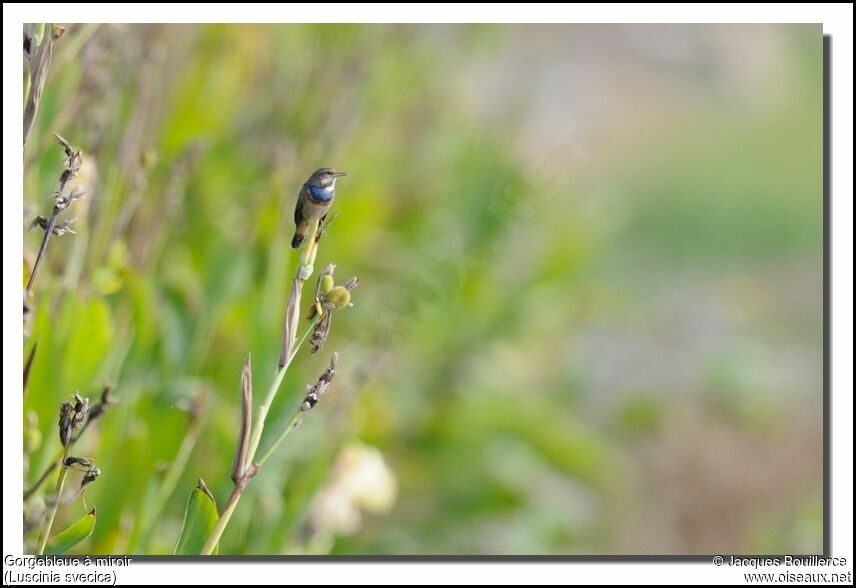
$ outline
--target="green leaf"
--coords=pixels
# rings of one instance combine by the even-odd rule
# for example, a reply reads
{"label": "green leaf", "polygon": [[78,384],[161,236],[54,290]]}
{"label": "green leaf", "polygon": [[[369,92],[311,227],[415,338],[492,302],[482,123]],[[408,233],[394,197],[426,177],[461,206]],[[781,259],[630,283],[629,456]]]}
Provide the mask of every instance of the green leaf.
{"label": "green leaf", "polygon": [[114,323],[110,307],[104,299],[97,298],[84,302],[76,298],[66,305],[69,313],[69,338],[64,352],[63,375],[68,386],[73,389],[90,387],[94,381],[100,381],[98,375],[115,339],[114,334]]}
{"label": "green leaf", "polygon": [[[173,555],[200,555],[205,543],[211,534],[219,518],[218,510],[213,496],[201,478],[188,499],[182,530],[173,551]],[[213,554],[218,554],[219,545],[214,548]]]}
{"label": "green leaf", "polygon": [[96,519],[96,511],[93,507],[93,510],[85,515],[70,527],[51,538],[46,547],[45,554],[52,555],[60,555],[65,553],[79,543],[90,536],[94,530]]}

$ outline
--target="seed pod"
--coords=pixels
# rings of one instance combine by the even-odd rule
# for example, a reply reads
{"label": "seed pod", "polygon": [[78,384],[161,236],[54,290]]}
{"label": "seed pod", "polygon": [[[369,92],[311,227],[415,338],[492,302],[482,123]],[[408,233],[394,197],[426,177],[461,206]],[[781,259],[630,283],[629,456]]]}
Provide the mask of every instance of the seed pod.
{"label": "seed pod", "polygon": [[321,293],[325,295],[329,293],[333,289],[334,285],[334,280],[332,275],[328,274],[324,274],[321,278]]}
{"label": "seed pod", "polygon": [[344,286],[336,286],[327,293],[325,297],[325,301],[330,304],[332,304],[335,310],[340,310],[346,307],[350,302],[351,296],[349,291]]}

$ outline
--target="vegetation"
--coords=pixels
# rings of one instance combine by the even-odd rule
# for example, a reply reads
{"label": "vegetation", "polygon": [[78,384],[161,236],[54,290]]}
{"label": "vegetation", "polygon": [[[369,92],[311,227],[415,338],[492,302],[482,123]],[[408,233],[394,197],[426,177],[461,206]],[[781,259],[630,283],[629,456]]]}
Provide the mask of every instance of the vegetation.
{"label": "vegetation", "polygon": [[[24,152],[25,256],[25,391],[25,541],[32,552],[167,554],[213,550],[206,538],[253,463],[265,458],[215,542],[219,554],[468,554],[818,552],[821,544],[822,139],[820,27],[771,26],[746,37],[726,26],[701,28],[685,39],[682,27],[658,30],[659,49],[624,30],[594,27],[265,25],[68,25],[55,39]],[[329,165],[350,172],[337,186],[336,219],[321,239],[312,276],[295,302],[294,287],[305,260],[289,247],[296,190],[314,169]],[[340,278],[361,277],[350,311],[336,315],[323,350],[313,355],[317,277],[334,261]],[[293,435],[300,408],[330,366],[337,376],[319,406]],[[80,402],[80,421],[64,441],[57,433],[57,410],[77,392]],[[277,370],[286,340],[293,347],[307,331],[310,338],[288,370]],[[300,324],[283,335],[284,315]],[[263,390],[274,390],[260,417]],[[250,378],[257,393],[246,411]]]}

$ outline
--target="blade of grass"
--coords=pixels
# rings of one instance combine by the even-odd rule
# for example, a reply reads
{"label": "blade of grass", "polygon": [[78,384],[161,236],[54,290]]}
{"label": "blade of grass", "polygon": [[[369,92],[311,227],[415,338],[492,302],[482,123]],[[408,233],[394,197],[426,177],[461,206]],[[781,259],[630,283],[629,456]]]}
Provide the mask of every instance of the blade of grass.
{"label": "blade of grass", "polygon": [[93,508],[92,510],[68,528],[50,539],[50,545],[45,549],[45,554],[52,555],[60,555],[64,554],[91,535],[94,530],[96,521],[96,510]]}

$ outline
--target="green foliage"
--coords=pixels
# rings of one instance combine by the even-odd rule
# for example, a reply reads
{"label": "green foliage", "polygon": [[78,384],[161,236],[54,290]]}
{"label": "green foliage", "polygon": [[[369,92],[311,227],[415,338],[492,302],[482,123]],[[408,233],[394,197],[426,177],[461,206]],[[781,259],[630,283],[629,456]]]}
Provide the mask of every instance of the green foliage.
{"label": "green foliage", "polygon": [[45,555],[61,555],[66,553],[78,544],[88,538],[92,533],[95,527],[96,519],[96,511],[93,509],[68,528],[54,536],[48,542],[45,551]]}
{"label": "green foliage", "polygon": [[[337,263],[337,281],[361,277],[353,309],[336,316],[324,352],[340,351],[339,373],[324,401],[254,478],[219,545],[223,554],[301,553],[380,554],[610,553],[693,543],[668,531],[727,524],[709,512],[729,512],[769,528],[752,544],[752,529],[715,527],[710,536],[729,539],[711,552],[821,545],[811,498],[760,500],[740,512],[692,473],[763,439],[809,447],[819,436],[820,363],[822,254],[820,27],[772,27],[759,37],[766,51],[701,30],[705,43],[667,59],[635,37],[617,44],[621,30],[514,26],[102,25],[77,42],[82,29],[71,25],[58,45],[26,154],[24,202],[33,216],[48,210],[62,155],[50,133],[55,130],[84,151],[86,198],[68,209],[78,234],[52,238],[35,294],[30,339],[39,343],[24,404],[42,438],[28,458],[26,487],[56,458],[56,406],[76,390],[93,399],[105,379],[114,380],[119,401],[80,441],[104,474],[86,490],[86,501],[98,506],[99,524],[76,553],[193,553],[216,508],[204,492],[182,493],[204,475],[216,497],[226,497],[239,417],[239,373],[251,351],[257,389],[266,390],[275,373],[287,288],[297,261],[290,248],[294,197],[311,170],[329,165],[349,172],[337,185],[337,218],[326,235],[314,268]],[[358,532],[323,536],[314,525],[313,501],[331,481],[340,447],[355,438],[379,448],[398,481],[398,500],[390,513],[363,515]],[[287,374],[259,447],[267,448],[330,356],[303,354]],[[734,479],[758,481],[761,497],[793,483],[820,497],[820,478],[793,459],[767,473],[733,458]],[[151,530],[147,517],[193,421],[187,413],[204,397],[191,456]],[[705,507],[670,525],[662,488],[705,499]],[[719,432],[726,427],[732,446],[714,436],[687,460],[688,437]],[[653,519],[664,528],[656,538],[633,533]],[[32,257],[42,235],[25,233],[25,254]],[[76,510],[63,508],[55,525],[62,529]],[[782,528],[798,530],[774,541],[768,537]]]}
{"label": "green foliage", "polygon": [[[203,546],[213,530],[219,517],[217,508],[214,498],[201,479],[191,493],[186,506],[182,528],[173,550],[173,555],[197,555],[201,554]],[[214,554],[218,552],[215,546]]]}

